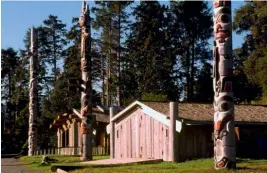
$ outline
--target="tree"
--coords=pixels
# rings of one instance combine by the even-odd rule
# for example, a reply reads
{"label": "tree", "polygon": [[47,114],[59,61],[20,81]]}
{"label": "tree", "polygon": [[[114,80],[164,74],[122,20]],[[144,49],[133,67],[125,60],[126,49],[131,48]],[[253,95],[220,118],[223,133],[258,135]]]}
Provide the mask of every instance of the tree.
{"label": "tree", "polygon": [[126,42],[127,49],[127,53],[125,61],[125,74],[121,74],[124,80],[130,78],[132,82],[136,81],[135,85],[128,84],[124,87],[130,87],[124,89],[123,96],[131,95],[135,98],[142,98],[142,94],[151,93],[155,95],[165,95],[166,93],[168,99],[177,99],[177,91],[174,84],[173,69],[175,62],[174,57],[171,51],[171,46],[169,41],[168,28],[168,19],[166,15],[167,7],[160,5],[158,1],[147,2],[143,1],[134,9],[133,14],[136,20],[131,26],[131,32]]}
{"label": "tree", "polygon": [[241,53],[242,51],[245,57],[245,60],[243,60],[245,69],[245,73],[252,84],[256,84],[261,88],[262,92],[262,98],[267,97],[267,80],[266,76],[267,72],[267,24],[266,26],[267,20],[267,2],[259,2],[249,1],[251,2],[246,2],[246,4],[236,11],[236,14],[234,18],[233,29],[239,34],[243,33],[247,33],[245,40],[241,48]]}
{"label": "tree", "polygon": [[103,96],[104,98],[104,93],[106,93],[106,103],[102,103],[110,106],[111,102],[110,86],[111,80],[111,75],[110,71],[111,67],[111,55],[112,51],[111,47],[112,33],[112,14],[108,9],[109,4],[113,3],[112,2],[102,1],[95,1],[96,7],[92,8],[92,12],[96,14],[95,20],[92,21],[92,27],[98,30],[102,30],[100,37],[97,41],[99,45],[99,47],[101,51],[102,62],[101,66],[104,67],[106,63],[106,74],[102,74],[102,80],[105,80],[104,78],[106,77],[106,87],[103,86],[104,82],[102,82],[102,94],[103,92],[102,100],[104,101]]}
{"label": "tree", "polygon": [[213,87],[212,70],[212,65],[206,62],[205,62],[199,73],[197,77],[196,86],[196,92],[194,100],[201,103],[206,102],[212,103],[213,101],[214,92],[213,91]]}
{"label": "tree", "polygon": [[261,91],[258,85],[254,84],[251,82],[249,80],[246,74],[245,70],[245,66],[244,62],[245,62],[248,56],[248,55],[242,48],[238,48],[234,50],[234,55],[233,59],[234,63],[234,72],[233,89],[234,95],[237,101],[239,101],[235,103],[239,103],[242,102],[249,103],[253,100],[257,98],[261,95]]}
{"label": "tree", "polygon": [[3,129],[3,137],[2,139],[4,143],[9,143],[14,146],[14,151],[9,152],[19,152],[24,143],[27,141],[28,127],[28,73],[27,64],[23,55],[24,54],[19,53],[12,48],[8,48],[0,50],[2,54],[1,59],[2,66],[1,73],[2,73],[1,80],[1,95],[2,95],[1,99],[2,111],[1,109],[3,119],[2,123]]}
{"label": "tree", "polygon": [[15,91],[15,82],[13,78],[16,74],[16,70],[19,65],[19,57],[17,56],[17,52],[12,48],[8,48],[6,49],[1,49],[1,55],[2,53],[1,59],[1,63],[3,68],[1,70],[1,89],[2,87],[1,93],[2,97],[1,95],[2,102],[5,101],[7,115],[5,115],[5,121],[8,121],[9,129],[12,129],[12,124],[15,123],[15,119],[16,119],[14,110],[15,106],[16,103],[13,101],[12,97]]}
{"label": "tree", "polygon": [[[123,55],[123,47],[122,40],[123,36],[127,29],[127,24],[129,23],[128,18],[129,17],[125,9],[133,2],[103,2],[95,1],[96,7],[92,8],[92,10],[96,15],[96,17],[93,26],[96,30],[102,29],[100,36],[97,40],[100,49],[102,53],[100,53],[101,64],[102,68],[106,68],[106,74],[102,72],[102,94],[106,91],[107,95],[107,99],[106,104],[110,105],[113,97],[111,93],[116,89],[116,104],[119,105],[121,104],[121,85],[120,81],[121,71],[121,59]],[[104,86],[104,79],[106,75],[106,88]],[[102,100],[104,100],[104,93],[102,96]]]}
{"label": "tree", "polygon": [[122,44],[121,40],[123,37],[124,32],[126,31],[128,27],[127,26],[129,23],[129,17],[126,11],[126,9],[132,2],[133,1],[128,1],[122,2],[124,1],[117,1],[119,2],[114,1],[114,2],[110,4],[110,10],[112,14],[114,14],[113,20],[112,25],[113,23],[113,37],[115,37],[115,39],[113,41],[114,48],[116,51],[116,57],[114,66],[115,66],[114,74],[116,79],[115,78],[116,94],[117,105],[120,106],[121,104],[121,85],[120,81],[121,71],[121,57],[123,56],[122,53]]}
{"label": "tree", "polygon": [[43,27],[46,33],[46,37],[48,45],[47,53],[48,63],[52,65],[53,65],[53,69],[54,83],[56,80],[58,75],[59,75],[60,70],[58,67],[58,63],[57,65],[58,60],[61,60],[65,54],[64,47],[65,46],[67,45],[67,41],[65,38],[66,29],[66,24],[63,24],[61,20],[59,20],[57,16],[51,15],[49,15],[47,19],[43,21],[44,25],[44,27]]}
{"label": "tree", "polygon": [[185,79],[185,84],[187,92],[187,101],[193,101],[194,95],[194,88],[195,84],[196,76],[198,70],[197,66],[202,62],[203,64],[209,57],[210,50],[208,48],[208,40],[211,36],[212,32],[212,15],[207,3],[202,1],[194,2],[187,1],[181,2],[176,2],[172,1],[170,7],[170,16],[172,20],[170,22],[171,37],[170,37],[174,50],[173,50],[177,56],[177,60],[181,67],[180,71]]}

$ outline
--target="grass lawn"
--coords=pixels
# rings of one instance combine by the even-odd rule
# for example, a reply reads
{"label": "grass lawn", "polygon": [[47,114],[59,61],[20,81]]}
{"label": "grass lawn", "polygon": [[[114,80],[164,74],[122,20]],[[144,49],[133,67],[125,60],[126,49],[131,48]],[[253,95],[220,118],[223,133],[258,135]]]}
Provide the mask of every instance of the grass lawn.
{"label": "grass lawn", "polygon": [[[56,159],[57,161],[57,162],[49,164],[50,165],[43,165],[41,164],[43,156],[24,156],[19,158],[19,160],[25,163],[28,163],[27,167],[31,169],[39,170],[45,173],[51,173],[50,168],[54,165],[72,165],[76,166],[77,165],[81,165],[77,162],[81,162],[79,156],[60,156],[54,155],[56,156],[49,156],[49,158]],[[109,159],[111,157],[109,156],[93,156],[93,160]]]}
{"label": "grass lawn", "polygon": [[[188,172],[199,173],[209,173],[213,172],[220,173],[236,172],[241,173],[267,173],[267,160],[238,159],[237,170],[233,171],[229,170],[213,170],[213,159],[200,159],[196,160],[179,163],[173,163],[165,162],[154,164],[134,164],[125,166],[107,167],[108,166],[102,167],[98,167],[100,166],[95,167],[91,165],[83,166],[78,169],[69,171],[72,173],[131,173],[184,173]],[[55,156],[51,157],[59,161],[55,163],[48,166],[44,166],[40,165],[42,159],[41,155],[37,157],[22,157],[20,160],[24,162],[30,163],[30,167],[34,169],[39,169],[46,173],[51,172],[50,169],[51,165],[56,165],[75,166],[80,165],[72,162],[79,162],[79,157],[73,157]],[[92,159],[96,160],[99,159],[105,159],[110,157],[107,156],[96,156]],[[65,170],[67,171],[67,166]]]}

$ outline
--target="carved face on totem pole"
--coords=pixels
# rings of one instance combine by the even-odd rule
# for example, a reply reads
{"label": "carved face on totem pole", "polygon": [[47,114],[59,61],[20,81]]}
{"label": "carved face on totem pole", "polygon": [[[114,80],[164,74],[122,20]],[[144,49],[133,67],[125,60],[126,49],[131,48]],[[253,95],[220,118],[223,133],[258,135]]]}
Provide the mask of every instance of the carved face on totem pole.
{"label": "carved face on totem pole", "polygon": [[213,84],[215,94],[214,99],[214,111],[215,109],[214,118],[214,147],[215,167],[216,169],[230,167],[235,167],[235,144],[234,121],[234,106],[233,102],[232,81],[233,70],[232,49],[232,34],[231,11],[231,1],[217,1],[217,0],[213,2],[214,12],[214,18],[213,16],[214,24],[214,47],[213,54],[214,62],[213,67],[214,65],[213,75],[214,79]]}

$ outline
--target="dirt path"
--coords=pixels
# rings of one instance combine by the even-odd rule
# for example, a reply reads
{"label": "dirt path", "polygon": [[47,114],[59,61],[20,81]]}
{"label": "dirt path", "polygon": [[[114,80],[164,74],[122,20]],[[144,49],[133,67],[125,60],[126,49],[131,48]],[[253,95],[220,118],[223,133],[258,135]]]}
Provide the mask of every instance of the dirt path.
{"label": "dirt path", "polygon": [[30,170],[26,167],[27,163],[23,163],[15,159],[11,158],[2,158],[1,161],[1,173],[41,173],[40,171]]}

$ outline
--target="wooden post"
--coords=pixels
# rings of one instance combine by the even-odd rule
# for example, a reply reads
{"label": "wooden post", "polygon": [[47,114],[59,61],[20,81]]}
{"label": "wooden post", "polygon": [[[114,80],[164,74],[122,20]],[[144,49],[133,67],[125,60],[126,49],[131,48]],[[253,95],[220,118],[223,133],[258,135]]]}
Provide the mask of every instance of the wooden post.
{"label": "wooden post", "polygon": [[29,94],[29,123],[28,142],[28,156],[32,156],[37,149],[37,126],[36,128],[37,122],[37,116],[38,112],[37,109],[38,100],[37,77],[37,60],[36,41],[36,37],[35,30],[33,27],[31,30],[31,49],[29,53],[30,57],[30,75]]}
{"label": "wooden post", "polygon": [[82,153],[81,160],[92,160],[92,135],[93,137],[92,130],[93,119],[92,116],[92,86],[91,82],[92,78],[91,73],[91,38],[90,15],[89,6],[85,3],[87,2],[83,2],[82,11],[79,21],[80,26],[82,31],[81,38],[81,63],[82,79],[82,83],[81,90],[82,88],[81,97],[81,113],[80,113],[82,117],[81,128],[82,141],[81,152]]}
{"label": "wooden post", "polygon": [[62,139],[63,141],[62,136],[63,132],[62,129],[58,129],[58,150],[57,148],[58,151],[57,152],[59,156],[61,153],[61,149],[60,149],[62,146]]}
{"label": "wooden post", "polygon": [[57,131],[57,147],[61,147],[62,145],[61,146],[62,138],[61,131],[59,128]]}
{"label": "wooden post", "polygon": [[115,130],[115,123],[112,121],[111,120],[114,116],[116,113],[115,107],[110,107],[110,129],[111,127],[110,132],[110,156],[111,160],[113,158],[115,158],[115,135],[116,137]]}
{"label": "wooden post", "polygon": [[74,146],[73,144],[74,150],[74,155],[77,155],[78,153],[77,149],[78,145],[78,125],[76,120],[74,118],[73,121],[73,139],[74,141],[73,142]]}
{"label": "wooden post", "polygon": [[73,127],[73,123],[69,123],[71,124],[68,124],[68,129],[69,127],[68,132],[68,145],[69,143],[68,147],[73,147],[74,146],[73,131],[74,130]]}
{"label": "wooden post", "polygon": [[170,119],[169,136],[169,161],[176,162],[178,161],[179,157],[179,150],[178,135],[176,131],[176,121],[178,117],[178,106],[177,102],[170,102]]}

